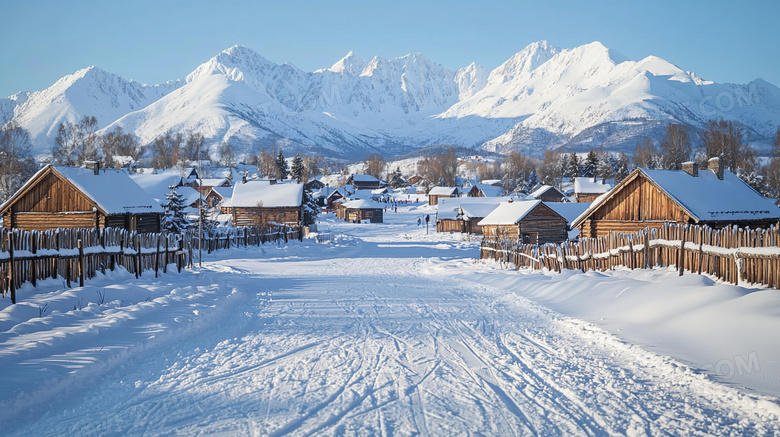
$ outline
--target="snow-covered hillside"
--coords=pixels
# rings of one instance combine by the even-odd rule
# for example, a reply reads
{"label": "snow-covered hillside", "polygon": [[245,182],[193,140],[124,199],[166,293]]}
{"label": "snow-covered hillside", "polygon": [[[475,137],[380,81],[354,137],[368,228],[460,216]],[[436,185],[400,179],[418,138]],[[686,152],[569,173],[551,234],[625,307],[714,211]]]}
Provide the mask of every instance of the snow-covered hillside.
{"label": "snow-covered hillside", "polygon": [[59,122],[79,120],[84,115],[95,115],[101,128],[121,126],[147,144],[166,131],[197,131],[206,136],[213,154],[220,143],[227,140],[242,153],[256,153],[263,147],[282,147],[288,154],[299,152],[344,158],[359,158],[378,152],[388,157],[432,145],[451,144],[505,153],[513,149],[539,157],[548,148],[564,147],[580,152],[601,146],[613,150],[631,150],[644,135],[658,138],[666,122],[681,122],[698,129],[709,119],[722,117],[744,123],[752,141],[761,147],[780,125],[780,88],[759,79],[744,85],[711,83],[654,55],[635,62],[597,42],[565,50],[543,41],[529,45],[492,71],[474,63],[455,72],[417,53],[396,58],[365,60],[351,52],[328,68],[306,73],[289,63],[277,65],[244,46],[231,47],[204,63],[184,78],[155,86],[146,86],[91,67],[65,77],[46,90],[0,98],[0,121],[15,119],[31,133],[37,144],[37,154],[48,153]]}

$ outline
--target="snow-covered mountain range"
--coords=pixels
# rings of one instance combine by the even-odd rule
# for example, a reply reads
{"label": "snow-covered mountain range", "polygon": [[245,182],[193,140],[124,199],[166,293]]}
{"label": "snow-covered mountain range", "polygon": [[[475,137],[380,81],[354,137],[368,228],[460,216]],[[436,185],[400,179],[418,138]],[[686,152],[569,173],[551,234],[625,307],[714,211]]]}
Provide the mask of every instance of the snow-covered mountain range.
{"label": "snow-covered mountain range", "polygon": [[351,52],[329,68],[306,73],[289,63],[274,64],[247,47],[234,46],[213,57],[184,78],[153,86],[142,85],[92,66],[65,77],[43,91],[22,92],[0,100],[0,122],[16,119],[35,138],[37,155],[49,153],[59,122],[76,122],[85,115],[95,116],[102,130],[121,126],[146,145],[165,132],[202,132],[214,154],[222,141],[230,142],[240,154],[256,153],[263,148],[281,148],[286,152],[359,159],[373,153],[395,156],[428,146],[449,144],[503,153],[513,150],[539,157],[546,149],[563,147],[567,151],[586,151],[594,147],[630,151],[644,135],[660,139],[667,122],[682,122],[698,130],[708,119],[723,118],[743,122],[752,143],[765,148],[780,123],[780,88],[759,79],[744,85],[712,83],[655,56],[634,62],[597,42],[565,50],[541,40],[528,46],[491,72],[476,62],[455,72],[416,53],[393,59],[374,58],[367,62]]}

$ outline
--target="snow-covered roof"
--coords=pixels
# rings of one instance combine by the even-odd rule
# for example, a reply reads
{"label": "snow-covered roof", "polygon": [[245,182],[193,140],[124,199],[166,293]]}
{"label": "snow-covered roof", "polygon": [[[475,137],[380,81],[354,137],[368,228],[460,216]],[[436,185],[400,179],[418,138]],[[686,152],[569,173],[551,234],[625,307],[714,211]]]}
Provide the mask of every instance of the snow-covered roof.
{"label": "snow-covered roof", "polygon": [[198,181],[202,187],[216,187],[220,186],[226,182],[230,183],[228,182],[230,181],[226,178],[211,178],[207,179],[203,179]]}
{"label": "snow-covered roof", "polygon": [[233,191],[233,187],[232,186],[230,187],[211,187],[211,190],[216,193],[223,199],[230,199],[232,196]]}
{"label": "snow-covered roof", "polygon": [[99,175],[95,175],[93,169],[89,168],[63,167],[55,166],[53,168],[72,183],[82,192],[94,201],[98,207],[108,214],[141,213],[162,213],[163,209],[158,202],[129,177],[123,170],[109,169],[100,170]]}
{"label": "snow-covered roof", "polygon": [[549,190],[554,190],[559,193],[560,193],[562,198],[566,197],[558,189],[552,186],[548,185],[543,185],[535,190],[526,197],[527,200],[532,200],[537,199],[547,192]]}
{"label": "snow-covered roof", "polygon": [[574,181],[574,192],[580,194],[599,194],[607,192],[611,189],[611,185],[607,183],[603,183],[600,179],[594,182],[593,178],[589,177],[576,177]]}
{"label": "snow-covered roof", "polygon": [[159,203],[164,202],[166,194],[170,192],[170,186],[175,185],[180,185],[183,178],[180,170],[174,169],[167,169],[165,170],[159,170],[155,173],[147,172],[131,174],[129,177],[147,193]]}
{"label": "snow-covered roof", "polygon": [[500,179],[496,179],[494,180],[483,180],[478,184],[476,185],[503,185],[502,181]]}
{"label": "snow-covered roof", "polygon": [[478,223],[480,226],[489,225],[511,225],[516,224],[522,220],[522,219],[542,202],[538,200],[529,200],[525,201],[503,202],[500,205]]}
{"label": "snow-covered roof", "polygon": [[343,206],[349,209],[382,209],[383,206],[369,199],[355,199],[357,200],[352,200],[344,203]]}
{"label": "snow-covered roof", "polygon": [[[771,220],[780,219],[780,209],[770,200],[762,196],[730,171],[724,169],[724,179],[720,180],[714,172],[709,170],[700,170],[697,178],[683,171],[638,169],[634,171],[644,175],[684,209],[698,222]],[[611,192],[600,195],[590,207],[572,222],[572,226],[577,226],[611,197]],[[619,187],[634,179],[633,173],[619,185]]]}
{"label": "snow-covered roof", "polygon": [[504,191],[503,187],[487,184],[476,184],[477,189],[481,191],[485,197],[498,197],[502,196]]}
{"label": "snow-covered roof", "polygon": [[431,188],[431,189],[427,195],[450,196],[457,194],[457,188],[453,187],[445,187],[438,186]]}
{"label": "snow-covered roof", "polygon": [[459,219],[458,215],[462,209],[464,214],[463,218],[465,219],[485,217],[503,202],[509,201],[511,197],[469,197],[465,198],[440,198],[437,207],[437,219],[452,220]]}
{"label": "snow-covered roof", "polygon": [[370,175],[360,174],[353,174],[352,177],[353,182],[378,182],[380,181],[376,178]]}
{"label": "snow-covered roof", "polygon": [[181,186],[176,189],[177,193],[182,196],[185,205],[189,206],[193,204],[199,200],[201,195],[199,191],[189,186]]}
{"label": "snow-covered roof", "polygon": [[780,209],[768,199],[762,196],[734,174],[728,170],[724,170],[724,179],[720,180],[714,172],[707,170],[699,171],[698,177],[694,177],[683,171],[653,170],[640,169],[644,174],[699,221],[734,221],[764,219],[780,219]]}
{"label": "snow-covered roof", "polygon": [[275,207],[298,207],[302,205],[303,189],[303,185],[298,183],[283,183],[271,184],[266,181],[248,181],[245,183],[237,183],[233,188],[233,192],[230,203],[231,207],[255,207],[260,206],[268,208]]}
{"label": "snow-covered roof", "polygon": [[566,219],[568,224],[571,224],[590,207],[591,203],[577,202],[545,202],[544,204],[561,216]]}

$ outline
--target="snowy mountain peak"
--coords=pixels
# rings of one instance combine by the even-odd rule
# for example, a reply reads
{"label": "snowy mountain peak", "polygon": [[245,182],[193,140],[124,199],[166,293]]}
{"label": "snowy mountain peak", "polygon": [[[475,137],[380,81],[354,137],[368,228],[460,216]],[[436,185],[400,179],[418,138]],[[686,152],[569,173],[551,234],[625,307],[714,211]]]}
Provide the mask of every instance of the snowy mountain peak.
{"label": "snowy mountain peak", "polygon": [[526,76],[560,52],[562,50],[544,40],[530,44],[522,50],[514,55],[491,73],[491,77],[500,78],[502,82],[508,82],[518,77]]}
{"label": "snowy mountain peak", "polygon": [[201,77],[218,74],[227,76],[230,80],[237,81],[245,81],[244,73],[265,71],[279,66],[266,59],[253,50],[239,45],[236,45],[225,50],[198,67],[189,75],[185,79],[188,84]]}
{"label": "snowy mountain peak", "polygon": [[483,88],[484,88],[487,83],[489,74],[488,70],[483,66],[474,62],[469,65],[459,70],[458,71],[455,76],[455,81],[458,87],[459,97],[461,100],[470,97]]}
{"label": "snowy mountain peak", "polygon": [[327,70],[329,71],[349,76],[359,76],[366,66],[366,62],[351,51]]}

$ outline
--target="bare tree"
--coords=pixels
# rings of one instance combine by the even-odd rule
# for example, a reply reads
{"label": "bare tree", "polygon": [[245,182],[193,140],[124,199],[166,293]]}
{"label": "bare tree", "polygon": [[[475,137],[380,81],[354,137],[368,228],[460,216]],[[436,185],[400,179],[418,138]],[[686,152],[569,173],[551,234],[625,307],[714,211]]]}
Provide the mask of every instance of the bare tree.
{"label": "bare tree", "polygon": [[372,154],[365,162],[366,174],[370,175],[380,180],[384,179],[385,174],[384,173],[386,164],[384,158],[379,154]]}
{"label": "bare tree", "polygon": [[166,132],[165,134],[156,138],[152,145],[152,164],[153,168],[158,169],[171,168],[177,166],[179,162],[180,151],[184,142],[184,138],[181,133],[173,134]]}
{"label": "bare tree", "polygon": [[139,144],[134,135],[124,132],[121,126],[117,126],[114,130],[108,132],[102,137],[101,144],[102,154],[105,167],[113,167],[115,156],[126,156],[137,162],[143,154],[143,149]]}
{"label": "bare tree", "polygon": [[257,164],[258,170],[264,177],[278,179],[279,177],[279,170],[276,165],[274,156],[277,154],[274,148],[269,155],[264,147],[263,149],[258,157],[258,162]]}
{"label": "bare tree", "polygon": [[651,138],[647,137],[641,143],[637,143],[633,158],[633,162],[635,167],[647,169],[656,169],[661,167],[661,157],[656,149],[655,145]]}
{"label": "bare tree", "polygon": [[778,128],[775,139],[772,154],[768,164],[765,168],[765,176],[766,184],[772,189],[774,197],[780,197],[780,128]]}
{"label": "bare tree", "polygon": [[702,142],[702,148],[705,158],[719,157],[724,161],[726,166],[730,171],[735,172],[739,168],[748,171],[755,168],[756,153],[751,147],[743,142],[744,132],[744,126],[739,122],[735,122],[722,119],[718,120],[711,120],[707,123],[701,136]]}
{"label": "bare tree", "polygon": [[234,167],[236,160],[236,155],[233,147],[228,141],[223,141],[220,146],[219,151],[220,160],[222,164],[227,167]]}
{"label": "bare tree", "polygon": [[536,173],[536,167],[531,158],[521,155],[515,151],[511,151],[503,163],[502,171],[503,175],[502,180],[504,186],[507,192],[529,192],[534,188],[529,184]]}
{"label": "bare tree", "polygon": [[37,166],[30,153],[32,143],[28,132],[14,121],[10,121],[0,128],[0,201],[4,201],[11,196],[35,173]]}
{"label": "bare tree", "polygon": [[680,170],[682,167],[681,163],[690,161],[692,150],[687,128],[685,125],[673,123],[668,125],[666,132],[659,145],[660,149],[662,168],[669,170]]}
{"label": "bare tree", "polygon": [[203,151],[204,138],[202,134],[198,133],[189,132],[186,137],[186,140],[183,146],[182,151],[182,156],[181,158],[185,161],[196,161],[200,159],[198,155],[199,151]]}
{"label": "bare tree", "polygon": [[553,151],[547,150],[539,169],[539,175],[543,184],[554,186],[560,188],[562,183],[564,172],[565,163],[569,163],[565,156]]}
{"label": "bare tree", "polygon": [[80,165],[85,161],[90,160],[95,161],[100,158],[100,139],[96,132],[98,125],[95,116],[84,116],[80,122],[75,124],[62,122],[58,127],[58,131],[55,140],[55,145],[52,151],[53,163],[58,165],[75,166]]}
{"label": "bare tree", "polygon": [[454,147],[450,147],[447,151],[418,161],[417,168],[418,173],[424,178],[434,184],[439,185],[454,186],[458,163],[455,153]]}

